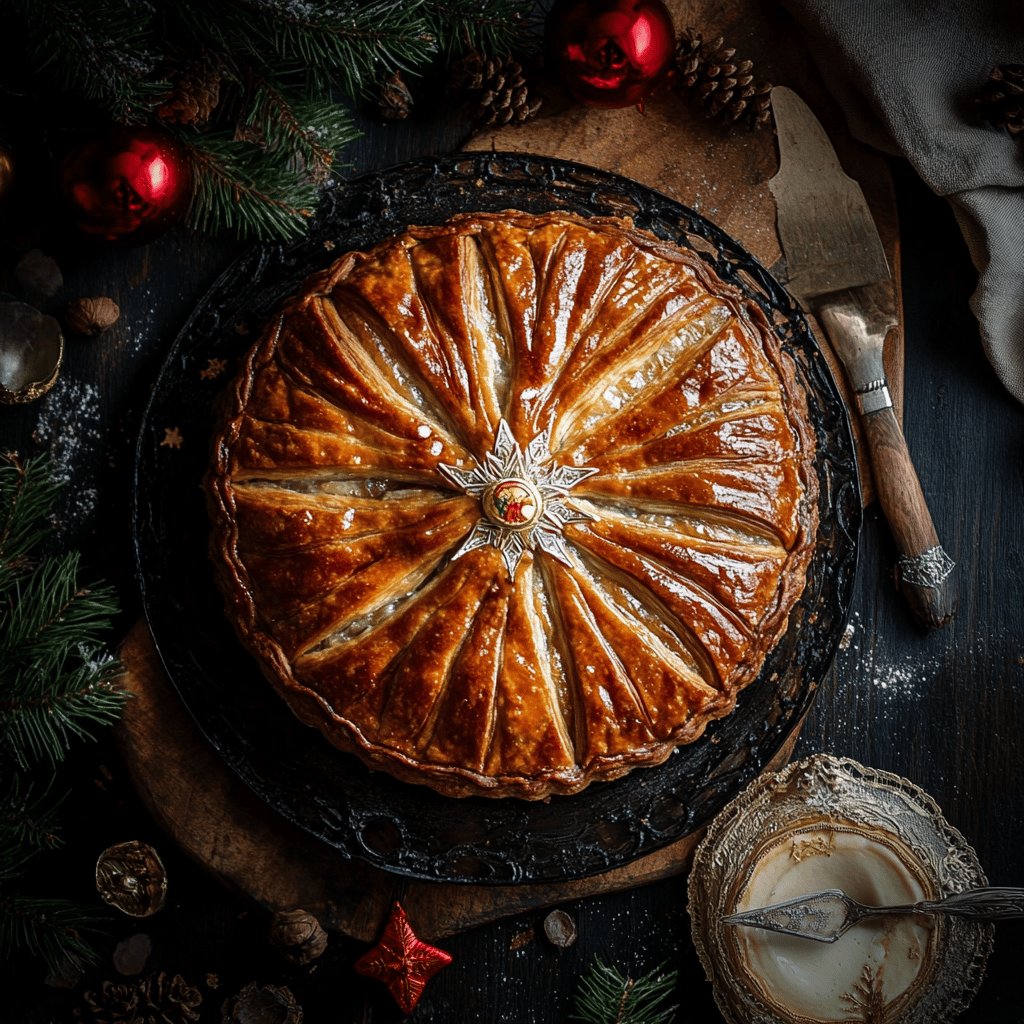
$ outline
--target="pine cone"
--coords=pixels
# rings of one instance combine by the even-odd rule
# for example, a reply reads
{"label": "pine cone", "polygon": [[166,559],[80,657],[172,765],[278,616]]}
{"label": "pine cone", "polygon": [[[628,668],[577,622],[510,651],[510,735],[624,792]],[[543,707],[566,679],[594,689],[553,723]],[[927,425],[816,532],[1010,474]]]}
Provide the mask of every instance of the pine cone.
{"label": "pine cone", "polygon": [[85,1011],[80,1008],[75,1011],[77,1017],[92,1024],[191,1024],[199,1019],[198,1008],[202,1001],[201,993],[178,975],[170,977],[163,971],[133,983],[121,983],[103,982],[99,992],[86,992],[83,997],[86,1004]]}
{"label": "pine cone", "polygon": [[413,97],[408,87],[399,72],[395,71],[387,77],[381,87],[376,106],[377,112],[380,117],[390,120],[400,120],[408,117],[413,105]]}
{"label": "pine cone", "polygon": [[485,74],[484,70],[486,61],[482,54],[474,50],[470,50],[462,56],[456,59],[448,67],[448,80],[450,89],[456,93],[472,92],[483,88]]}
{"label": "pine cone", "polygon": [[145,1019],[147,1024],[185,1024],[199,1020],[198,1008],[202,1002],[202,994],[177,974],[171,977],[162,971],[143,979],[138,985],[147,1002],[146,1011],[151,1016]]}
{"label": "pine cone", "polygon": [[135,984],[104,981],[98,992],[91,991],[85,992],[83,997],[86,1004],[86,1010],[76,1009],[75,1015],[94,1024],[134,1024],[142,1020],[139,1002],[139,992]]}
{"label": "pine cone", "polygon": [[727,124],[734,124],[741,121],[751,128],[760,128],[770,122],[770,83],[754,81],[752,60],[735,60],[735,48],[725,46],[721,35],[706,43],[700,31],[687,27],[681,35],[675,57],[680,87],[694,96],[708,118]]}
{"label": "pine cone", "polygon": [[679,76],[680,85],[686,89],[692,88],[699,79],[702,62],[703,40],[702,34],[691,27],[687,27],[680,36],[676,51],[675,61]]}
{"label": "pine cone", "polygon": [[988,80],[975,101],[982,119],[995,127],[1004,129],[1014,136],[1018,136],[1024,133],[1024,65],[1016,64],[994,66]]}
{"label": "pine cone", "polygon": [[186,65],[171,81],[172,89],[155,112],[157,117],[167,122],[188,125],[201,125],[206,123],[219,103],[222,69],[215,64],[200,61]]}
{"label": "pine cone", "polygon": [[522,65],[511,57],[486,58],[478,52],[471,51],[451,64],[449,71],[449,82],[454,91],[468,94],[477,103],[471,120],[480,128],[525,122],[535,116],[543,100],[531,96]]}

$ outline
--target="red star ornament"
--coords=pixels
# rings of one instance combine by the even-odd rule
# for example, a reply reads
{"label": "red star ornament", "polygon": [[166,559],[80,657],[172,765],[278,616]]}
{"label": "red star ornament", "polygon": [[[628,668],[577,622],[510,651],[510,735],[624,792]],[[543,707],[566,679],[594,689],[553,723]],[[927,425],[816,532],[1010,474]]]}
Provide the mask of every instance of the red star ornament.
{"label": "red star ornament", "polygon": [[430,978],[453,961],[450,954],[419,939],[415,934],[400,903],[395,902],[388,922],[379,943],[355,963],[354,968],[357,972],[379,980],[386,984],[402,1012],[408,1016],[413,1012]]}

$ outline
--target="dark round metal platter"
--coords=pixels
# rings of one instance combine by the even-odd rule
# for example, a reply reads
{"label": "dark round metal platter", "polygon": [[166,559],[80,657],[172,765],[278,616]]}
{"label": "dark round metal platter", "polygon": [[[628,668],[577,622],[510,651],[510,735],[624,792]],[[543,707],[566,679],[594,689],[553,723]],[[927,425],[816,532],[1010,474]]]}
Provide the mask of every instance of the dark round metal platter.
{"label": "dark round metal platter", "polygon": [[[290,246],[256,248],[233,264],[205,296],[176,340],[157,379],[139,437],[135,478],[134,541],[144,606],[158,651],[178,693],[224,761],[275,810],[348,856],[359,857],[391,872],[422,879],[472,883],[542,882],[584,876],[620,866],[700,828],[770,762],[805,713],[819,682],[828,672],[846,622],[855,573],[861,510],[855,452],[844,404],[803,317],[792,299],[747,252],[699,214],[633,181],[577,164],[533,156],[485,153],[421,160],[357,179],[332,191],[308,238]],[[349,250],[367,247],[414,224],[438,223],[459,212],[505,209],[628,216],[641,228],[698,251],[720,275],[758,302],[774,324],[807,392],[817,443],[816,466],[820,481],[820,525],[807,586],[784,635],[730,716],[712,723],[699,741],[678,749],[666,762],[608,783],[595,783],[578,795],[533,802],[516,799],[450,798],[367,769],[356,757],[340,752],[293,717],[237,640],[226,618],[207,555],[208,524],[201,483],[208,462],[216,398],[280,300],[297,290],[307,276]],[[179,448],[162,442],[172,426],[183,438]]]}

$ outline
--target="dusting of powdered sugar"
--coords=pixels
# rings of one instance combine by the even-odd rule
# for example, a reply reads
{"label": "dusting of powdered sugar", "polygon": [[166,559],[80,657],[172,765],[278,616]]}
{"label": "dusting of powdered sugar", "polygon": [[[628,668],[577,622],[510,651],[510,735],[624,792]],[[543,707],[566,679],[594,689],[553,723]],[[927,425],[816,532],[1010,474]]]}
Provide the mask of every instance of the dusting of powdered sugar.
{"label": "dusting of powdered sugar", "polygon": [[55,525],[60,535],[72,528],[77,531],[90,524],[96,513],[98,493],[94,481],[81,480],[82,467],[96,462],[96,456],[102,441],[100,425],[100,393],[96,385],[61,377],[41,402],[38,421],[33,436],[36,443],[44,447],[51,460],[54,479],[64,487],[57,511]]}
{"label": "dusting of powdered sugar", "polygon": [[[918,652],[908,652],[903,659],[895,661],[876,662],[872,664],[871,690],[877,699],[884,702],[922,698],[927,692],[929,684],[942,670],[942,658],[922,658]],[[837,665],[841,673],[844,662],[848,664],[859,661],[872,662],[875,653],[873,644],[864,642],[864,628],[859,614],[853,613],[838,643]]]}
{"label": "dusting of powdered sugar", "polygon": [[142,296],[149,301],[141,303],[141,312],[135,316],[130,324],[125,324],[122,328],[122,352],[129,356],[136,356],[149,345],[153,337],[157,332],[157,304],[152,287],[146,286]]}
{"label": "dusting of powdered sugar", "polygon": [[937,660],[930,665],[916,660],[909,660],[903,664],[895,664],[876,667],[873,683],[875,691],[884,699],[919,698],[923,696],[923,687],[938,673],[940,666]]}

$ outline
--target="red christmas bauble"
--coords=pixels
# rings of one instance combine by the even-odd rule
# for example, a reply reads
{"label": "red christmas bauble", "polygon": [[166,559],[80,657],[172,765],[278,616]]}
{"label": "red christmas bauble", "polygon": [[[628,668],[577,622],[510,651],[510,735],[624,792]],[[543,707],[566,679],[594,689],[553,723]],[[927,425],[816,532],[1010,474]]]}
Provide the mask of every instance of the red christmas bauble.
{"label": "red christmas bauble", "polygon": [[547,49],[552,65],[557,68],[568,91],[580,100],[595,106],[614,108],[642,103],[670,62],[675,48],[675,33],[670,14],[661,0],[558,0],[549,14],[546,24]]}
{"label": "red christmas bauble", "polygon": [[96,139],[80,143],[67,154],[60,167],[60,187],[79,229],[89,235],[114,242],[141,243],[152,239],[174,224],[185,213],[191,194],[192,177],[190,165],[183,146],[173,137],[158,129],[115,127]]}

